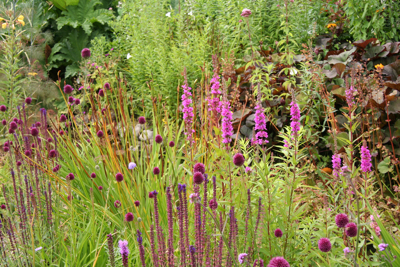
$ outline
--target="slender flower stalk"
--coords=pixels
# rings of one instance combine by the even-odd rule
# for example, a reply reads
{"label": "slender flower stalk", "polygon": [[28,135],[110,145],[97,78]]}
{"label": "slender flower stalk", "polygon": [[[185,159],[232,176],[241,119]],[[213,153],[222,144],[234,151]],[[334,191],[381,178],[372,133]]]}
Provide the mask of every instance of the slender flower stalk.
{"label": "slender flower stalk", "polygon": [[371,171],[372,164],[371,163],[371,155],[366,142],[364,139],[361,149],[361,171],[365,173]]}
{"label": "slender flower stalk", "polygon": [[266,117],[264,113],[264,110],[262,106],[262,95],[260,91],[260,85],[258,85],[258,95],[257,104],[255,107],[256,112],[255,115],[255,125],[254,130],[255,128],[255,134],[252,141],[253,144],[263,145],[269,142],[267,139],[268,138],[268,134],[266,130]]}
{"label": "slender flower stalk", "polygon": [[221,112],[220,97],[222,93],[220,90],[220,84],[219,80],[220,78],[218,74],[219,70],[218,60],[216,55],[212,55],[214,71],[213,77],[211,80],[211,91],[210,95],[207,100],[208,102],[208,109],[212,114],[215,123],[216,123]]}
{"label": "slender flower stalk", "polygon": [[159,266],[158,261],[158,256],[156,252],[155,240],[154,235],[154,225],[151,225],[150,228],[150,237],[151,249],[153,261],[153,265],[156,267],[158,267]]}
{"label": "slender flower stalk", "polygon": [[174,266],[174,258],[173,251],[174,253],[173,242],[173,225],[172,206],[172,196],[170,192],[170,187],[167,187],[167,192],[166,190],[167,196],[167,204],[168,224],[168,262],[170,266]]}
{"label": "slender flower stalk", "polygon": [[179,245],[180,243],[181,257],[181,265],[184,266],[186,265],[186,250],[184,236],[184,215],[183,202],[182,191],[183,189],[181,184],[178,184],[178,188],[179,200],[180,205],[178,207],[179,228],[179,232],[180,240]]}
{"label": "slender flower stalk", "polygon": [[346,101],[350,110],[352,110],[353,106],[355,105],[354,98],[354,92],[356,91],[353,86],[351,86],[347,89],[346,89],[345,93],[346,97]]}
{"label": "slender flower stalk", "polygon": [[120,240],[119,243],[120,253],[121,253],[123,265],[124,267],[128,267],[129,266],[128,263],[129,248],[128,247],[128,241],[124,240]]}
{"label": "slender flower stalk", "polygon": [[341,166],[341,159],[339,154],[334,154],[332,157],[332,163],[333,175],[337,177],[339,177],[340,170]]}
{"label": "slender flower stalk", "polygon": [[184,85],[182,85],[183,91],[182,99],[183,111],[182,109],[183,115],[183,119],[185,123],[185,134],[187,138],[187,139],[190,143],[194,143],[194,140],[193,135],[195,131],[194,130],[192,126],[193,126],[194,113],[192,102],[193,102],[192,97],[191,89],[188,85],[186,67],[184,70]]}
{"label": "slender flower stalk", "polygon": [[222,121],[222,131],[223,143],[228,144],[232,141],[231,137],[233,134],[232,117],[232,113],[230,110],[230,103],[229,101],[225,99],[226,100],[222,101],[222,108],[221,115],[223,116]]}
{"label": "slender flower stalk", "polygon": [[299,123],[300,117],[300,110],[298,105],[295,101],[294,96],[293,99],[290,105],[291,106],[290,110],[291,120],[291,125],[292,135],[297,136],[298,132],[300,129],[300,121]]}
{"label": "slender flower stalk", "polygon": [[110,265],[113,267],[115,267],[114,249],[113,241],[113,237],[112,234],[107,234],[107,238],[108,250]]}
{"label": "slender flower stalk", "polygon": [[139,244],[140,257],[142,265],[142,267],[145,267],[146,266],[145,262],[144,249],[142,242],[143,242],[142,235],[141,237],[142,233],[138,230],[137,231],[137,240]]}

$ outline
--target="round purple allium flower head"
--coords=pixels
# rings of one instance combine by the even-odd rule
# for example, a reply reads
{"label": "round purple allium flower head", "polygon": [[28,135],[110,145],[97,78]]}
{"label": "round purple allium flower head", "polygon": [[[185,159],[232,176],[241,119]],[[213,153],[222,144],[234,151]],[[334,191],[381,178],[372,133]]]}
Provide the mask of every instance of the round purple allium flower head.
{"label": "round purple allium flower head", "polygon": [[244,156],[240,153],[238,153],[234,155],[233,160],[234,165],[235,165],[239,167],[243,165],[245,161],[245,160]]}
{"label": "round purple allium flower head", "polygon": [[205,172],[205,168],[204,164],[200,163],[196,163],[193,168],[193,171],[194,173],[199,172],[202,174],[206,173]]}
{"label": "round purple allium flower head", "polygon": [[204,177],[202,173],[200,172],[195,172],[193,178],[194,183],[197,184],[202,184],[204,180]]}
{"label": "round purple allium flower head", "polygon": [[7,122],[4,118],[2,121],[2,125],[4,126],[8,123]]}
{"label": "round purple allium flower head", "polygon": [[154,175],[158,175],[160,173],[160,169],[158,167],[154,167],[153,172]]}
{"label": "round purple allium flower head", "polygon": [[132,162],[131,161],[128,165],[128,169],[132,170],[133,169],[137,166],[136,163]]}
{"label": "round purple allium flower head", "polygon": [[103,190],[103,186],[98,186],[98,190],[101,191]]}
{"label": "round purple allium flower head", "polygon": [[32,99],[31,97],[27,97],[25,100],[25,103],[29,105],[30,103],[31,105]]}
{"label": "round purple allium flower head", "polygon": [[379,251],[383,251],[390,245],[383,243],[382,243],[378,245],[379,249]]}
{"label": "round purple allium flower head", "polygon": [[247,253],[242,253],[238,255],[238,260],[241,265],[245,260],[248,255]]}
{"label": "round purple allium flower head", "polygon": [[10,150],[8,146],[4,146],[3,149],[4,152],[8,152]]}
{"label": "round purple allium flower head", "polygon": [[18,167],[22,165],[22,162],[21,161],[17,161],[16,164]]}
{"label": "round purple allium flower head", "polygon": [[36,127],[41,127],[41,123],[39,122],[37,122],[35,123]]}
{"label": "round purple allium flower head", "polygon": [[117,199],[114,203],[115,208],[119,208],[121,206],[121,202],[118,200]]}
{"label": "round purple allium flower head", "polygon": [[4,105],[1,105],[0,107],[0,111],[5,112],[7,109],[8,108]]}
{"label": "round purple allium flower head", "polygon": [[162,143],[163,139],[161,136],[162,135],[156,135],[155,138],[155,142],[158,144]]}
{"label": "round purple allium flower head", "polygon": [[279,228],[277,228],[274,232],[275,237],[279,238],[283,236],[283,233],[281,229]]}
{"label": "round purple allium flower head", "polygon": [[171,141],[170,140],[169,145],[171,148],[175,146],[175,145],[174,141]]}
{"label": "round purple allium flower head", "polygon": [[51,158],[55,158],[57,154],[56,150],[53,149],[49,151],[49,157]]}
{"label": "round purple allium flower head", "polygon": [[248,17],[252,14],[250,9],[246,9],[246,8],[242,10],[241,16],[244,17]]}
{"label": "round purple allium flower head", "polygon": [[89,58],[91,56],[91,52],[90,49],[86,48],[84,48],[81,52],[81,56],[84,58]]}
{"label": "round purple allium flower head", "polygon": [[27,149],[29,150],[25,150],[24,154],[28,157],[31,156],[32,153],[31,150]]}
{"label": "round purple allium flower head", "polygon": [[31,148],[35,148],[36,146],[35,142],[34,144],[33,142],[31,145]]}
{"label": "round purple allium flower head", "polygon": [[60,130],[59,133],[60,135],[64,135],[64,131],[62,130]]}
{"label": "round purple allium flower head", "polygon": [[122,182],[124,179],[123,175],[121,173],[117,173],[115,177],[117,182]]}
{"label": "round purple allium flower head", "polygon": [[69,194],[67,198],[69,202],[70,200],[71,202],[71,198],[73,201],[74,197],[70,195]]}
{"label": "round purple allium flower head", "polygon": [[80,99],[76,98],[74,101],[75,105],[79,105],[80,103]]}
{"label": "round purple allium flower head", "polygon": [[130,222],[134,220],[134,217],[133,213],[129,212],[125,215],[125,220],[128,222]]}
{"label": "round purple allium flower head", "polygon": [[71,105],[74,101],[74,97],[73,96],[69,96],[68,99],[68,101]]}
{"label": "round purple allium flower head", "polygon": [[100,138],[102,138],[104,135],[103,131],[99,130],[97,133],[97,136]]}
{"label": "round purple allium flower head", "polygon": [[92,172],[94,173],[91,173],[91,176],[90,174],[91,178],[96,178],[96,173]]}
{"label": "round purple allium flower head", "polygon": [[39,134],[39,130],[35,127],[34,126],[31,130],[31,135],[34,136],[38,136]]}
{"label": "round purple allium flower head", "polygon": [[9,134],[14,134],[15,132],[16,131],[10,128],[9,130]]}
{"label": "round purple allium flower head", "polygon": [[66,122],[67,118],[63,113],[60,117],[60,122]]}
{"label": "round purple allium flower head", "polygon": [[210,209],[215,210],[217,209],[218,205],[217,201],[213,199],[212,198],[209,202],[209,205]]}
{"label": "round purple allium flower head", "polygon": [[69,173],[67,176],[67,179],[71,180],[71,181],[75,179],[75,177],[73,173]]}
{"label": "round purple allium flower head", "polygon": [[354,223],[348,223],[347,225],[346,223],[345,229],[346,227],[346,232],[345,230],[346,235],[350,237],[354,237],[357,236],[357,231],[358,229],[356,224]]}
{"label": "round purple allium flower head", "polygon": [[138,118],[138,122],[141,124],[145,124],[146,123],[146,119],[142,116]]}
{"label": "round purple allium flower head", "polygon": [[100,97],[104,97],[104,90],[102,89],[100,89],[98,93]]}
{"label": "round purple allium flower head", "polygon": [[16,122],[14,121],[13,120],[10,124],[10,129],[15,130],[19,127],[18,126]]}
{"label": "round purple allium flower head", "polygon": [[340,228],[342,228],[346,226],[349,222],[348,216],[346,214],[342,213],[337,215],[336,215],[335,219],[336,225]]}
{"label": "round purple allium flower head", "polygon": [[18,123],[19,120],[16,118],[14,118],[13,121],[17,123]]}
{"label": "round purple allium flower head", "polygon": [[64,93],[67,94],[68,94],[72,93],[73,89],[73,87],[72,86],[67,84],[67,85],[64,86]]}
{"label": "round purple allium flower head", "polygon": [[268,267],[290,267],[289,263],[282,257],[275,257],[273,258],[272,258],[268,265]]}
{"label": "round purple allium flower head", "polygon": [[330,251],[332,246],[330,240],[327,238],[321,238],[318,242],[318,248],[323,252],[328,252]]}
{"label": "round purple allium flower head", "polygon": [[137,199],[134,203],[134,204],[137,208],[140,204],[140,201],[138,200]]}
{"label": "round purple allium flower head", "polygon": [[6,209],[6,205],[4,204],[2,204],[1,207],[1,209],[5,210]]}
{"label": "round purple allium flower head", "polygon": [[149,198],[154,198],[154,196],[153,192],[149,192],[148,194]]}
{"label": "round purple allium flower head", "polygon": [[107,81],[104,85],[104,89],[108,89],[106,90],[110,89],[110,85]]}

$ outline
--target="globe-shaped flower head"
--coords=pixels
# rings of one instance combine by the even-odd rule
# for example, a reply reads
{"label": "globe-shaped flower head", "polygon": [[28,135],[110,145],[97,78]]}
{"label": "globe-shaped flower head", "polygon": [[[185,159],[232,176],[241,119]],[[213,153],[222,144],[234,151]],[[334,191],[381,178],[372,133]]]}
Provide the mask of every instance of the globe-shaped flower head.
{"label": "globe-shaped flower head", "polygon": [[138,118],[138,119],[139,124],[143,124],[142,125],[146,123],[146,119],[142,116]]}
{"label": "globe-shaped flower head", "polygon": [[140,204],[140,201],[138,200],[137,199],[134,203],[134,204],[137,208]]}
{"label": "globe-shaped flower head", "polygon": [[124,179],[123,175],[121,173],[117,173],[115,177],[117,182],[122,182]]}
{"label": "globe-shaped flower head", "polygon": [[218,205],[217,201],[213,199],[212,198],[209,202],[209,205],[210,209],[215,210],[217,209]]}
{"label": "globe-shaped flower head", "polygon": [[156,135],[155,138],[155,142],[158,144],[162,143],[163,139],[161,135]]}
{"label": "globe-shaped flower head", "polygon": [[63,113],[60,117],[60,122],[66,122],[67,118]]}
{"label": "globe-shaped flower head", "polygon": [[34,126],[31,130],[31,135],[34,136],[38,136],[39,134],[39,130],[35,127]]}
{"label": "globe-shaped flower head", "polygon": [[332,246],[330,240],[327,238],[321,238],[318,242],[318,248],[323,252],[328,252],[330,251]]}
{"label": "globe-shaped flower head", "polygon": [[110,89],[110,85],[107,81],[104,85],[104,89],[108,89],[106,90]]}
{"label": "globe-shaped flower head", "polygon": [[8,109],[7,108],[5,105],[1,105],[0,107],[0,111],[3,112],[4,112]]}
{"label": "globe-shaped flower head", "polygon": [[73,87],[72,86],[67,84],[67,85],[64,86],[64,93],[67,94],[71,94],[73,90]]}
{"label": "globe-shaped flower head", "polygon": [[206,173],[205,172],[205,168],[204,164],[200,163],[196,163],[193,168],[193,171],[194,173],[199,172],[202,174]]}
{"label": "globe-shaped flower head", "polygon": [[25,103],[29,105],[30,103],[31,105],[32,99],[31,97],[27,97],[25,100]]}
{"label": "globe-shaped flower head", "polygon": [[281,229],[277,228],[274,232],[274,235],[278,238],[282,237],[283,233]]}
{"label": "globe-shaped flower head", "polygon": [[345,226],[346,228],[346,232],[345,230],[346,235],[350,237],[354,237],[357,236],[357,225],[354,223],[349,223]]}
{"label": "globe-shaped flower head", "polygon": [[252,13],[250,9],[246,9],[246,8],[242,10],[241,16],[244,17],[249,17]]}
{"label": "globe-shaped flower head", "polygon": [[275,257],[273,258],[272,258],[268,265],[268,267],[290,267],[289,263],[282,257]]}
{"label": "globe-shaped flower head", "polygon": [[245,161],[245,160],[244,156],[240,153],[238,153],[234,155],[233,159],[233,163],[237,166],[239,167],[243,165]]}
{"label": "globe-shaped flower head", "polygon": [[204,180],[204,177],[202,173],[200,172],[195,172],[193,178],[194,183],[197,184],[202,184]]}
{"label": "globe-shaped flower head", "polygon": [[81,52],[81,56],[84,58],[89,58],[91,56],[91,52],[90,49],[86,48],[84,48]]}
{"label": "globe-shaped flower head", "polygon": [[125,215],[125,220],[128,222],[130,222],[134,220],[134,217],[133,213],[129,212]]}
{"label": "globe-shaped flower head", "polygon": [[342,213],[337,215],[336,215],[335,219],[336,225],[340,228],[342,228],[346,226],[347,223],[348,225],[349,220],[347,215]]}
{"label": "globe-shaped flower head", "polygon": [[175,145],[174,141],[171,141],[170,140],[169,145],[171,148],[175,146]]}

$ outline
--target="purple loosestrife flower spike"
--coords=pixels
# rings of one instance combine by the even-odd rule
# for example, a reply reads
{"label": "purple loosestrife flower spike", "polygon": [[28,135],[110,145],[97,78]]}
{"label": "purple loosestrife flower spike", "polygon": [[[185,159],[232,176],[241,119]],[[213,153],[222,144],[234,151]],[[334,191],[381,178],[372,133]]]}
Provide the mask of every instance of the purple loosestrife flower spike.
{"label": "purple loosestrife flower spike", "polygon": [[364,139],[361,149],[361,171],[365,173],[366,172],[370,172],[371,170],[372,165],[371,162],[371,155],[366,142]]}
{"label": "purple loosestrife flower spike", "polygon": [[137,231],[137,240],[139,245],[140,257],[142,265],[142,267],[145,267],[146,266],[145,261],[144,248],[142,243],[143,241],[142,237],[142,233],[138,230]]}
{"label": "purple loosestrife flower spike", "polygon": [[345,93],[346,97],[346,101],[348,105],[348,106],[350,109],[351,110],[355,104],[354,99],[354,92],[356,91],[353,86],[350,86],[350,88],[346,89]]}
{"label": "purple loosestrife flower spike", "polygon": [[184,84],[182,85],[183,91],[182,97],[181,97],[183,109],[182,110],[183,114],[183,118],[185,125],[185,134],[189,143],[194,143],[193,135],[195,131],[192,127],[194,116],[194,112],[192,104],[193,101],[191,97],[192,97],[191,89],[188,85],[186,69],[186,67],[185,66],[184,73]]}
{"label": "purple loosestrife flower spike", "polygon": [[220,77],[218,75],[219,70],[219,66],[218,59],[216,55],[212,56],[214,72],[213,77],[210,82],[211,84],[211,94],[207,99],[208,105],[208,109],[213,115],[216,120],[218,116],[221,112],[220,97],[222,93],[220,90],[220,86],[221,86],[219,81]]}
{"label": "purple loosestrife flower spike", "polygon": [[336,225],[340,228],[344,228],[349,222],[348,216],[346,214],[340,213],[342,214],[337,214],[335,218]]}
{"label": "purple loosestrife flower spike", "polygon": [[114,249],[113,242],[113,238],[112,234],[107,234],[108,251],[110,264],[113,267],[115,267]]}
{"label": "purple loosestrife flower spike", "polygon": [[327,238],[321,238],[318,242],[318,247],[320,250],[320,251],[324,252],[328,252],[330,251],[332,246],[330,240]]}
{"label": "purple loosestrife flower spike", "polygon": [[266,118],[260,101],[255,107],[256,111],[255,116],[255,128],[256,133],[253,139],[253,143],[260,145],[261,145],[265,144],[269,142],[267,139],[268,138],[268,134],[266,130]]}
{"label": "purple loosestrife flower spike", "polygon": [[345,230],[346,235],[350,237],[354,237],[358,235],[357,234],[358,229],[356,224],[354,223],[349,223],[345,226],[346,230],[346,232]]}
{"label": "purple loosestrife flower spike", "polygon": [[333,154],[332,159],[332,163],[333,175],[337,177],[339,177],[340,170],[341,166],[341,159],[339,154]]}
{"label": "purple loosestrife flower spike", "polygon": [[222,102],[222,108],[221,115],[223,116],[222,121],[222,133],[223,143],[228,144],[231,142],[231,137],[233,134],[232,117],[232,113],[230,110],[230,102],[227,100],[223,101]]}
{"label": "purple loosestrife flower spike", "polygon": [[292,107],[290,108],[291,122],[292,135],[297,136],[298,132],[300,129],[300,121],[299,123],[300,117],[300,110],[298,105],[293,99],[290,105]]}
{"label": "purple loosestrife flower spike", "polygon": [[272,258],[268,265],[268,267],[290,267],[289,263],[282,257],[275,257],[273,258]]}
{"label": "purple loosestrife flower spike", "polygon": [[122,256],[123,265],[124,267],[128,267],[128,256],[129,254],[128,241],[124,240],[120,240],[119,243],[120,252]]}

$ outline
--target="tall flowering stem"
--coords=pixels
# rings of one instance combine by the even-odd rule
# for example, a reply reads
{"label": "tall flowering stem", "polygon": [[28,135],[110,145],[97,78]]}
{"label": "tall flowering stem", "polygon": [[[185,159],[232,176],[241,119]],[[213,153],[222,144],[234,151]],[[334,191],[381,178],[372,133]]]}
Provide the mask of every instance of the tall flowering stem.
{"label": "tall flowering stem", "polygon": [[145,267],[146,266],[145,261],[144,250],[143,243],[142,234],[138,229],[137,232],[137,240],[139,244],[140,258],[142,265],[142,267]]}
{"label": "tall flowering stem", "polygon": [[258,93],[257,98],[257,104],[255,108],[256,109],[255,118],[255,128],[254,128],[256,133],[253,138],[252,143],[255,144],[261,145],[265,144],[269,142],[267,139],[268,138],[268,134],[266,130],[266,117],[264,113],[264,110],[262,106],[262,95],[260,89],[260,84],[258,84],[258,88],[257,93]]}
{"label": "tall flowering stem", "polygon": [[214,124],[215,125],[217,124],[218,120],[218,118],[221,112],[220,97],[222,93],[220,90],[220,82],[219,80],[220,78],[218,74],[219,72],[219,67],[218,60],[216,55],[212,55],[213,62],[213,66],[214,70],[213,77],[211,80],[211,90],[210,95],[207,100],[208,102],[208,110],[212,113]]}
{"label": "tall flowering stem", "polygon": [[222,108],[221,115],[223,116],[222,121],[222,133],[223,141],[221,141],[225,144],[229,144],[232,140],[231,137],[233,134],[232,117],[232,113],[230,110],[230,103],[228,100],[224,100],[223,102],[222,100]]}
{"label": "tall flowering stem", "polygon": [[114,249],[113,242],[113,238],[112,234],[107,234],[108,251],[110,264],[113,267],[115,267]]}
{"label": "tall flowering stem", "polygon": [[129,252],[128,245],[128,241],[124,240],[120,240],[119,243],[120,252],[122,257],[123,265],[123,267],[128,267],[128,258]]}
{"label": "tall flowering stem", "polygon": [[332,163],[333,175],[337,177],[339,177],[340,170],[341,166],[341,159],[339,154],[334,154],[332,157]]}
{"label": "tall flowering stem", "polygon": [[364,139],[361,149],[361,171],[365,173],[370,172],[371,170],[372,165],[371,162],[371,155],[366,142]]}
{"label": "tall flowering stem", "polygon": [[345,93],[346,97],[346,101],[348,105],[349,109],[349,110],[353,110],[352,109],[355,104],[354,99],[354,92],[356,91],[353,86],[351,86],[347,89],[346,89]]}
{"label": "tall flowering stem", "polygon": [[173,242],[173,225],[172,206],[172,196],[170,192],[170,187],[167,187],[167,204],[168,224],[168,262],[170,266],[174,266],[174,258],[173,251],[174,253]]}
{"label": "tall flowering stem", "polygon": [[193,124],[194,115],[194,111],[192,103],[193,102],[192,97],[191,89],[188,85],[186,67],[184,70],[184,85],[182,85],[183,90],[183,94],[181,99],[182,101],[183,108],[182,113],[183,111],[183,117],[185,125],[185,134],[187,138],[187,139],[190,143],[194,143],[193,135],[195,131],[194,130],[192,126]]}
{"label": "tall flowering stem", "polygon": [[180,240],[179,245],[180,243],[181,257],[181,265],[184,266],[186,265],[186,252],[184,234],[184,209],[182,191],[183,189],[181,184],[178,184],[179,203],[180,203],[179,207],[178,208],[179,228],[179,232]]}
{"label": "tall flowering stem", "polygon": [[300,121],[299,123],[300,117],[300,110],[298,105],[293,98],[293,99],[290,105],[291,106],[290,110],[291,120],[291,125],[292,135],[297,136],[298,132],[300,129]]}

